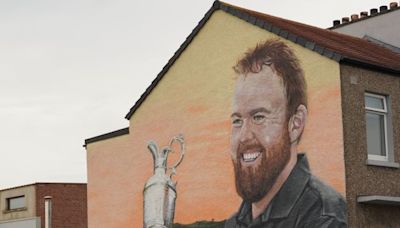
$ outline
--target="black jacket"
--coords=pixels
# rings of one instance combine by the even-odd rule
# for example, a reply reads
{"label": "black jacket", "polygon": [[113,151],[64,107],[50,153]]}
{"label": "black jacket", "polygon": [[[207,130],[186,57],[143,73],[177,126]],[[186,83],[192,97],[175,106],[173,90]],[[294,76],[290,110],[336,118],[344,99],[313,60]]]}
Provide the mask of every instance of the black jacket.
{"label": "black jacket", "polygon": [[240,207],[238,212],[226,221],[225,228],[242,228],[246,227],[263,228],[314,228],[326,228],[347,227],[346,218],[346,205],[342,196],[333,189],[322,182],[317,178],[311,175],[307,159],[304,154],[300,154],[296,165],[289,176],[287,180],[264,212],[260,216],[253,220],[251,212],[251,203],[243,202]]}

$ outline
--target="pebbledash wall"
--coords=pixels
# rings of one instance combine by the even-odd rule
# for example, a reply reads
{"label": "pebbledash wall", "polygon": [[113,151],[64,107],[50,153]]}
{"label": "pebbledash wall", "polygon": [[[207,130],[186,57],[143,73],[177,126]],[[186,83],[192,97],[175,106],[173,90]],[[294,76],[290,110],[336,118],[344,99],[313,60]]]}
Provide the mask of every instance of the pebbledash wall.
{"label": "pebbledash wall", "polygon": [[397,162],[391,165],[395,167],[368,164],[366,133],[366,126],[364,96],[366,92],[387,96],[389,112],[389,117],[392,121],[388,125],[388,137],[391,142],[395,162],[400,161],[400,118],[400,77],[397,75],[364,69],[359,68],[347,65],[341,65],[341,74],[343,114],[344,140],[346,171],[346,191],[348,211],[348,219],[349,227],[371,227],[375,228],[400,227],[400,211],[399,202],[391,202],[371,204],[358,203],[357,198],[361,196],[396,196],[400,196],[400,172]]}
{"label": "pebbledash wall", "polygon": [[[152,175],[153,163],[151,154],[147,151],[147,141],[154,140],[162,146],[166,145],[172,137],[180,133],[184,133],[187,150],[185,157],[174,178],[178,182],[177,189],[178,195],[176,205],[175,222],[187,224],[203,220],[224,220],[231,216],[239,207],[241,201],[235,190],[233,169],[230,154],[230,125],[231,105],[235,79],[232,68],[243,53],[257,44],[278,36],[248,23],[221,10],[216,10],[206,23],[131,117],[128,128],[86,142],[88,170],[88,228],[141,227],[143,223],[143,188],[146,181]],[[313,173],[345,196],[347,192],[345,177],[340,71],[339,63],[290,41],[279,38],[293,49],[303,68],[308,86],[309,117],[299,150],[306,152]]]}

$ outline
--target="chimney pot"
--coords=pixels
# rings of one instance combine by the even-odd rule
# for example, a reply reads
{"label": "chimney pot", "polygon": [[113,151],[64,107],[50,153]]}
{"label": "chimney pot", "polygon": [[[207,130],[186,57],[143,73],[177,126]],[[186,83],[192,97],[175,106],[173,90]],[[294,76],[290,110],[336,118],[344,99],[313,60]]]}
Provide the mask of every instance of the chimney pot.
{"label": "chimney pot", "polygon": [[362,11],[360,14],[360,16],[361,18],[368,17],[368,12],[366,11]]}
{"label": "chimney pot", "polygon": [[390,8],[391,10],[397,8],[398,7],[398,3],[396,2],[391,2],[390,4]]}
{"label": "chimney pot", "polygon": [[380,6],[379,10],[380,8],[380,12],[386,12],[388,8],[386,5],[382,5],[384,6]]}
{"label": "chimney pot", "polygon": [[358,14],[352,14],[351,17],[351,21],[355,21],[359,19],[359,18]]}
{"label": "chimney pot", "polygon": [[370,10],[370,14],[371,16],[377,14],[378,12],[377,8],[373,8],[371,9]]}
{"label": "chimney pot", "polygon": [[342,20],[342,24],[347,23],[350,21],[349,17],[343,17]]}
{"label": "chimney pot", "polygon": [[334,20],[333,22],[333,26],[341,25],[340,24],[340,20]]}

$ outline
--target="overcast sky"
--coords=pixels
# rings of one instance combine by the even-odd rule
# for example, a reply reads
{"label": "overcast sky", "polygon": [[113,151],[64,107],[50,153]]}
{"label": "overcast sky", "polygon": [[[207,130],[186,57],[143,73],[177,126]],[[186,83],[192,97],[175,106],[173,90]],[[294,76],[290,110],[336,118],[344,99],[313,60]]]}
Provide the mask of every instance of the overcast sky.
{"label": "overcast sky", "polygon": [[[61,1],[47,0],[0,0],[0,189],[37,182],[86,182],[86,150],[82,147],[85,139],[129,126],[124,117],[132,106],[212,5],[213,0],[171,0],[165,1],[143,0],[139,1],[127,0],[67,0]],[[388,5],[391,1],[375,0],[337,0],[333,1],[311,0],[304,1],[274,0],[227,0],[229,3],[273,15],[325,28],[330,27],[335,19],[382,5]]]}

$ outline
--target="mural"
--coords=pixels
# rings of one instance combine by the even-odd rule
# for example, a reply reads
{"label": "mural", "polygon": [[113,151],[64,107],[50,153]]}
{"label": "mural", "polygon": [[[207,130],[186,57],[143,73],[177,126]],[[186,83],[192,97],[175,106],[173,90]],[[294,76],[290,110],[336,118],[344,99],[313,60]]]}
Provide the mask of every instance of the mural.
{"label": "mural", "polygon": [[231,153],[235,174],[236,191],[243,200],[238,212],[226,221],[225,227],[346,227],[346,209],[345,202],[340,194],[311,174],[306,155],[298,153],[298,145],[305,127],[307,118],[307,98],[306,83],[303,71],[296,56],[286,44],[276,39],[272,39],[258,45],[253,49],[247,52],[234,68],[238,75],[233,100],[231,119]]}
{"label": "mural", "polygon": [[[231,125],[231,157],[234,169],[236,191],[243,200],[237,212],[226,221],[224,227],[230,228],[240,227],[346,227],[346,207],[344,198],[335,190],[311,174],[306,154],[299,153],[298,146],[308,118],[306,82],[303,71],[295,54],[285,43],[277,39],[270,39],[250,50],[243,56],[233,68],[237,75],[232,104]],[[153,155],[155,169],[154,174],[146,184],[144,194],[144,227],[168,227],[172,222],[175,211],[175,204],[176,188],[172,180],[165,174],[167,170],[166,161],[170,147],[165,148],[159,151],[155,143],[149,142],[149,148]],[[178,138],[180,142],[183,146],[183,138]]]}
{"label": "mural", "polygon": [[[222,11],[216,11],[168,70],[129,120],[129,134],[116,137],[87,145],[88,157],[88,204],[89,228],[143,227],[146,218],[156,214],[144,209],[146,196],[144,192],[145,184],[154,174],[154,161],[147,148],[148,140],[154,140],[160,145],[167,145],[179,132],[185,135],[185,158],[178,168],[178,173],[172,177],[172,182],[165,181],[172,196],[176,189],[176,201],[165,201],[175,210],[162,212],[169,218],[173,218],[173,227],[345,227],[345,183],[340,78],[340,68],[338,63],[317,53],[248,23]],[[174,166],[173,162],[180,160],[179,142],[171,146],[179,153],[170,153],[164,168]],[[163,222],[166,227],[171,222],[167,219]]]}

